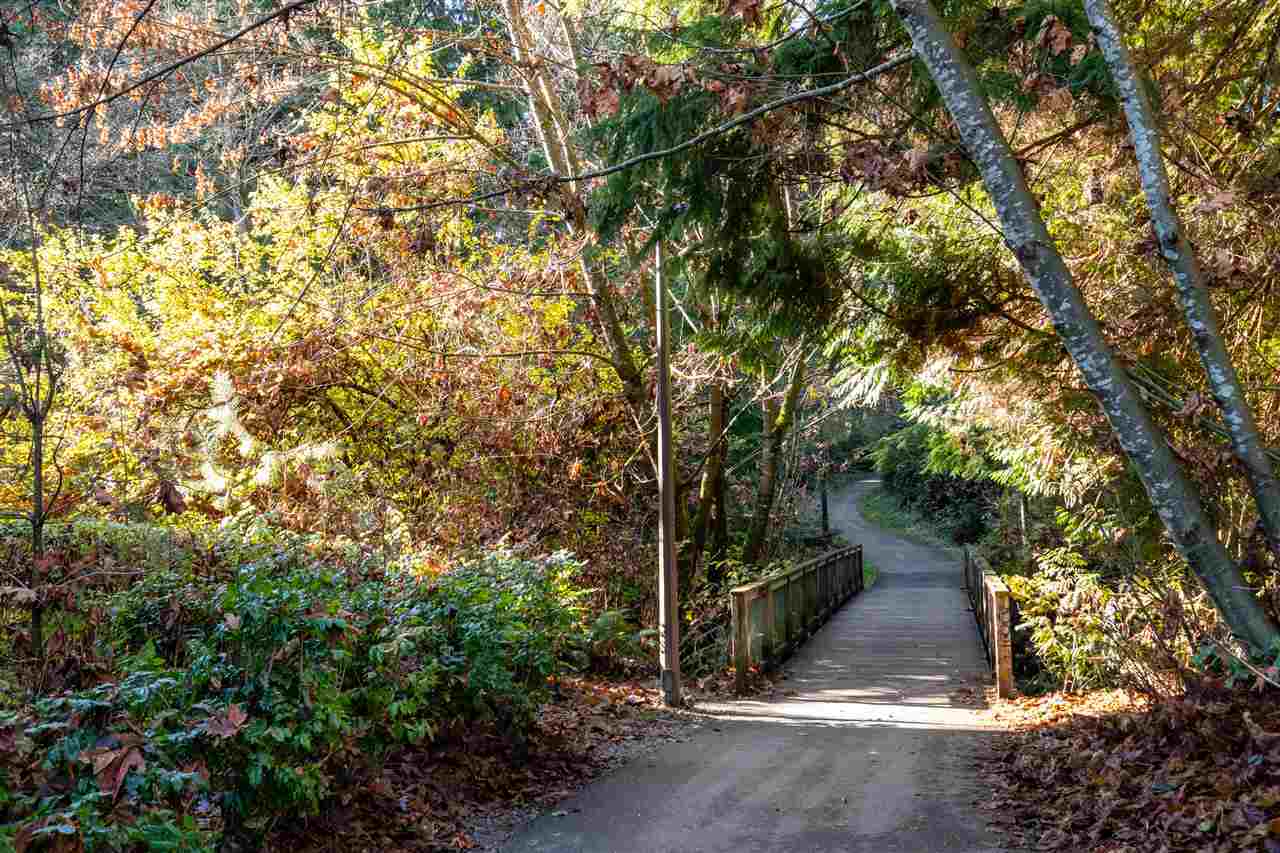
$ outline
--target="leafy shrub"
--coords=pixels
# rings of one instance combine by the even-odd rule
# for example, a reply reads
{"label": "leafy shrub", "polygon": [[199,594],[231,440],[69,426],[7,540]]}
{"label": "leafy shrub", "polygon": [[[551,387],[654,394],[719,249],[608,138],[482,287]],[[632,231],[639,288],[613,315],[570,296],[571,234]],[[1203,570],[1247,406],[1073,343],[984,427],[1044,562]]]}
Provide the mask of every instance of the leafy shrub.
{"label": "leafy shrub", "polygon": [[[1181,560],[1171,557],[1129,565],[1100,559],[1096,550],[1075,543],[1038,550],[1028,575],[1008,574],[1004,576],[1021,615],[1015,629],[1015,664],[1022,644],[1033,661],[1023,672],[1032,676],[1028,687],[1060,687],[1070,690],[1120,686],[1159,696],[1179,693],[1188,683],[1225,675],[1227,682],[1252,677],[1247,666],[1221,654],[1221,646],[1204,640],[1216,633],[1217,619],[1210,602],[1191,591],[1193,582]],[[1275,654],[1259,663],[1263,667],[1274,665]]]}
{"label": "leafy shrub", "polygon": [[447,737],[458,727],[480,720],[496,725],[519,747],[551,678],[570,649],[582,642],[582,616],[572,579],[580,566],[564,553],[534,561],[499,552],[436,577],[339,571],[312,556],[300,541],[292,547],[256,551],[253,559],[222,579],[201,578],[177,569],[155,572],[134,588],[108,597],[110,650],[118,676],[94,687],[40,700],[22,725],[0,732],[0,766],[11,768],[0,780],[18,794],[0,794],[0,847],[6,832],[26,850],[62,834],[78,835],[88,850],[209,849],[221,835],[254,841],[276,820],[315,814],[336,788],[395,749]]}
{"label": "leafy shrub", "polygon": [[578,658],[582,667],[598,672],[624,672],[651,666],[652,657],[645,645],[645,632],[638,628],[628,619],[625,611],[615,610],[602,611],[590,624],[585,635],[582,651]]}
{"label": "leafy shrub", "polygon": [[1118,676],[1117,659],[1111,655],[1112,637],[1107,624],[1116,615],[1111,592],[1101,584],[1097,573],[1088,571],[1082,556],[1066,548],[1049,549],[1040,555],[1037,572],[1030,577],[1009,576],[1005,579],[1017,604],[1021,618],[1014,632],[1028,637],[1038,664],[1055,684],[1078,690],[1113,684]]}

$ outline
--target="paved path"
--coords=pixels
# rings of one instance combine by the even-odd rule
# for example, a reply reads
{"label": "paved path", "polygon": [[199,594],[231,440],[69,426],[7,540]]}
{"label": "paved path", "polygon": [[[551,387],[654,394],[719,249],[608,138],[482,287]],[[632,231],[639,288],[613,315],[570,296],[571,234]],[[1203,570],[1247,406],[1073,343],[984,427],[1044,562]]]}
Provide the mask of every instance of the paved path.
{"label": "paved path", "polygon": [[571,851],[585,853],[835,853],[998,852],[976,817],[972,801],[981,798],[971,759],[984,733],[969,695],[978,695],[989,674],[960,583],[959,557],[902,540],[866,524],[858,513],[861,497],[874,483],[863,481],[832,497],[832,524],[851,541],[863,543],[865,558],[881,571],[874,588],[848,603],[785,665],[787,696],[773,701],[743,701],[699,707],[714,714],[687,742],[669,744],[584,789],[552,815],[539,818],[504,846],[503,851]]}

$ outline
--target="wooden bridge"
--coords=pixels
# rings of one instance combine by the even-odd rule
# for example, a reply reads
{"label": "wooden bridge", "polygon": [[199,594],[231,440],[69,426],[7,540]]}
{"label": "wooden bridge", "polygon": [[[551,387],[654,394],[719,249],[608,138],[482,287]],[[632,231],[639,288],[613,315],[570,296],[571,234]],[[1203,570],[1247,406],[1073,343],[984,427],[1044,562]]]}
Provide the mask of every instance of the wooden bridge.
{"label": "wooden bridge", "polygon": [[732,644],[736,687],[739,693],[745,692],[747,676],[752,667],[775,667],[819,628],[840,606],[864,589],[864,566],[861,545],[856,545],[834,550],[789,569],[731,590]]}
{"label": "wooden bridge", "polygon": [[[793,850],[814,853],[999,852],[972,805],[989,795],[975,769],[975,758],[989,732],[981,708],[991,674],[962,582],[962,554],[909,542],[864,522],[857,509],[870,484],[858,484],[834,496],[831,525],[856,547],[836,550],[791,570],[733,590],[734,657],[742,673],[752,666],[780,666],[778,689],[767,696],[699,703],[700,719],[687,734],[600,780],[531,825],[502,850],[574,853],[761,853]],[[878,578],[872,589],[860,589],[865,560],[877,566]]]}
{"label": "wooden bridge", "polygon": [[[853,596],[864,591],[865,578],[862,545],[854,545],[835,549],[799,565],[731,590],[731,639],[737,692],[745,692],[750,670],[777,667]],[[957,581],[965,591],[994,677],[997,695],[1004,699],[1013,694],[1011,626],[1012,606],[1009,589],[984,560],[963,549]]]}

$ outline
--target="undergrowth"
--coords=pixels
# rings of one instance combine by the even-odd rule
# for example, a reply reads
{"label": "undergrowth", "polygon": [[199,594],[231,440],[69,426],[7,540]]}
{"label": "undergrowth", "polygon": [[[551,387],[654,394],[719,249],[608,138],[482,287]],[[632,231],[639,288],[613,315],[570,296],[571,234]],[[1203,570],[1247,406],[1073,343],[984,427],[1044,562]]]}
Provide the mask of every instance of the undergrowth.
{"label": "undergrowth", "polygon": [[1011,847],[1051,851],[1127,853],[1273,853],[1280,848],[1280,719],[1273,689],[1247,691],[1214,688],[1152,702],[1123,696],[1116,690],[1016,700],[997,709],[1000,720],[1014,729],[1009,736],[997,739],[987,774],[992,792],[983,805],[989,821],[1004,833]]}
{"label": "undergrowth", "polygon": [[579,602],[586,593],[573,584],[580,566],[566,553],[532,559],[498,551],[438,575],[393,570],[316,548],[314,541],[272,533],[221,544],[232,560],[178,560],[120,591],[84,586],[62,603],[77,619],[58,622],[78,635],[59,639],[57,672],[27,672],[28,681],[59,685],[0,717],[0,851],[82,849],[86,851],[254,849],[267,834],[322,810],[336,791],[401,747],[447,742],[474,725],[492,727],[519,759],[539,707],[557,675],[597,654]]}

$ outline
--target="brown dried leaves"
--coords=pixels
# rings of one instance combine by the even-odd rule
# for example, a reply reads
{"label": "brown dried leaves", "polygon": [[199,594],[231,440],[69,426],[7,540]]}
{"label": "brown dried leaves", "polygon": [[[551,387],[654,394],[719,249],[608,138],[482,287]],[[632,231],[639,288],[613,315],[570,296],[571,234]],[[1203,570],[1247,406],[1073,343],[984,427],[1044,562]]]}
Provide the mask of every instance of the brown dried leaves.
{"label": "brown dried leaves", "polygon": [[1280,726],[1273,696],[1226,691],[1197,699],[1170,699],[1145,707],[1110,693],[1037,697],[997,706],[996,715],[1020,729],[999,744],[990,765],[993,793],[986,805],[990,819],[1014,840],[1040,850],[1179,853],[1185,851],[1280,853],[1280,746],[1274,733]]}
{"label": "brown dried leaves", "polygon": [[732,115],[745,111],[749,106],[754,89],[745,83],[727,83],[716,78],[702,79],[690,64],[659,64],[644,56],[631,54],[614,63],[598,63],[594,66],[596,82],[584,77],[579,83],[579,98],[584,112],[592,119],[617,115],[621,107],[621,96],[639,87],[649,90],[663,105],[692,86],[719,96],[723,112]]}

